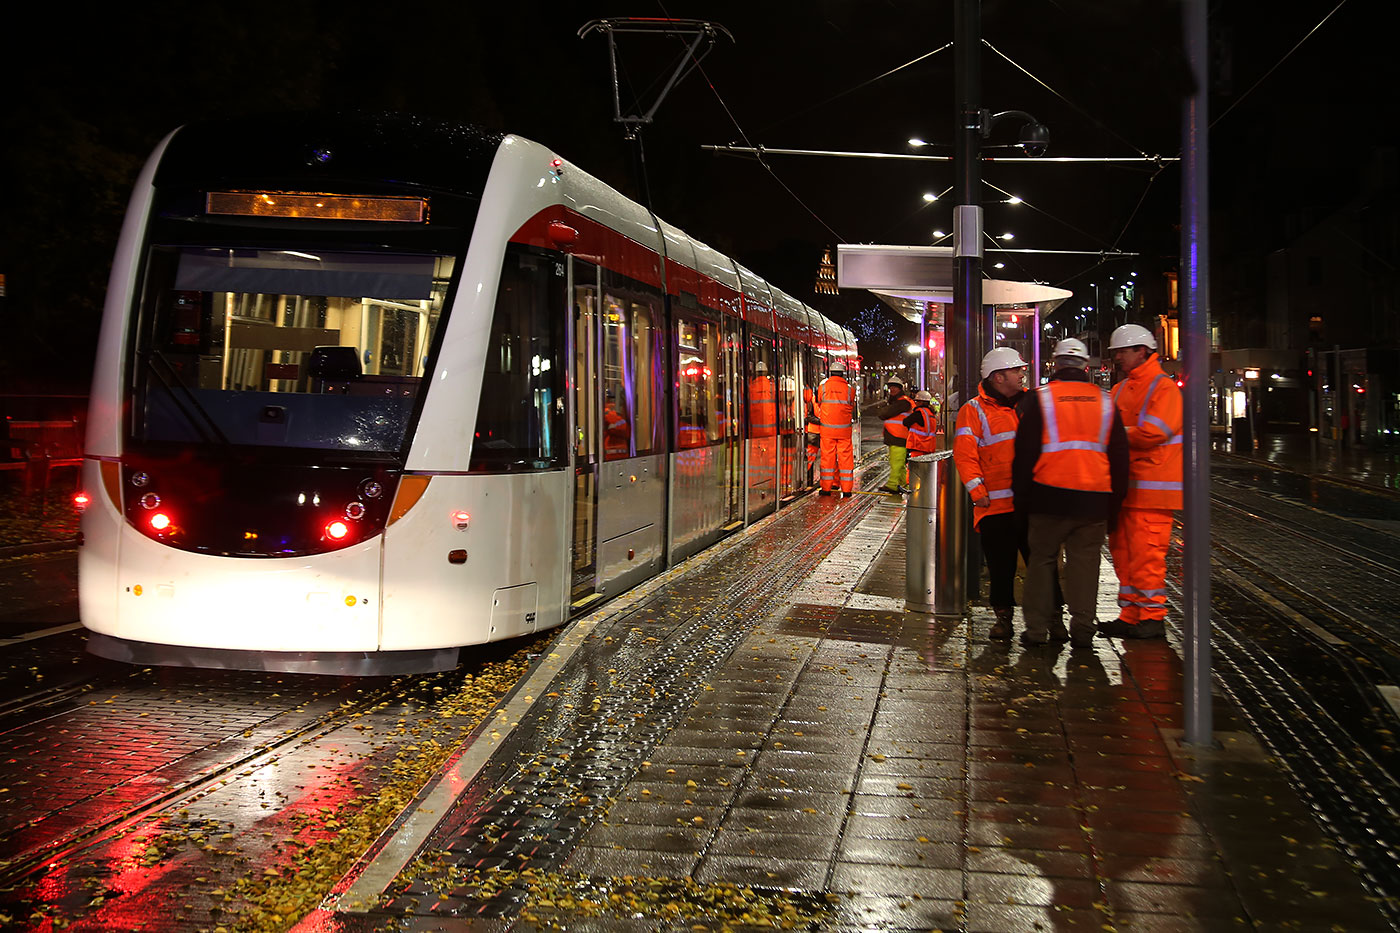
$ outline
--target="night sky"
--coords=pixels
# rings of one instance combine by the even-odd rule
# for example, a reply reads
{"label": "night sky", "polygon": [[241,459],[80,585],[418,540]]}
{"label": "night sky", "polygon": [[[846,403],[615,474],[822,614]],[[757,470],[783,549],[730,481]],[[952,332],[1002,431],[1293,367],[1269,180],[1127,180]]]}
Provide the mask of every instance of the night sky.
{"label": "night sky", "polygon": [[[925,244],[951,225],[951,196],[929,205],[920,196],[953,185],[952,163],[875,162],[770,156],[767,163],[702,151],[704,143],[907,153],[911,135],[931,142],[925,153],[951,153],[954,100],[952,48],[864,87],[858,85],[947,44],[953,32],[952,2],[667,2],[534,4],[283,2],[52,5],[6,39],[0,272],[7,274],[0,391],[84,391],[111,254],[131,182],[151,147],[174,126],[205,117],[297,109],[398,110],[472,122],[534,138],[641,201],[636,148],[613,121],[606,41],[575,34],[588,20],[613,15],[710,19],[732,32],[667,100],[643,135],[653,207],[658,213],[840,321],[875,303],[867,293],[814,298],[811,288],[822,249],[841,241]],[[1313,203],[1320,211],[1345,200],[1370,146],[1394,143],[1395,63],[1374,2],[1350,0],[1212,130],[1217,249],[1241,237],[1263,246],[1282,235],[1284,213]],[[983,107],[1029,111],[1051,128],[1050,156],[1178,155],[1182,97],[1189,85],[1181,48],[1179,6],[1164,0],[989,0],[983,4],[983,36],[1003,54],[983,46]],[[1175,263],[1180,172],[1174,167],[1041,165],[985,165],[984,178],[1027,202],[1015,207],[986,187],[986,232],[1013,232],[1023,248],[1140,251],[1141,259],[1110,264],[1154,282]],[[1334,1],[1267,5],[1236,0],[1213,5],[1212,113],[1233,104],[1338,4]],[[675,38],[619,37],[625,107],[665,75],[681,48]],[[1079,289],[1108,272],[1094,256],[1014,258],[1002,274]],[[1013,144],[1019,124],[1008,119],[988,144]]]}

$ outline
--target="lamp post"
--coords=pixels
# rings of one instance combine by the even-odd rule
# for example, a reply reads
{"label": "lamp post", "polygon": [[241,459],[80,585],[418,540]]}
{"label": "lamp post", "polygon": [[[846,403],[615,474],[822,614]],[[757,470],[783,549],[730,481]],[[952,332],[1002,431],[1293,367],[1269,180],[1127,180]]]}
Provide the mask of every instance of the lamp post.
{"label": "lamp post", "polygon": [[[954,278],[953,301],[946,325],[945,349],[950,365],[945,373],[948,383],[943,415],[945,444],[952,441],[959,406],[975,396],[981,357],[986,340],[982,302],[983,212],[981,204],[980,146],[998,121],[1017,116],[1025,120],[1019,141],[1028,156],[1042,156],[1048,144],[1049,130],[1024,111],[1005,111],[994,114],[981,107],[980,55],[980,0],[956,0],[954,11],[955,94],[955,142],[953,160],[957,198],[954,213]],[[938,554],[942,561],[966,561],[971,529],[970,499],[965,495],[946,496],[947,510],[939,517]],[[967,580],[973,590],[979,585],[968,564],[961,565],[961,572],[949,572],[946,579]],[[966,605],[965,593],[944,602],[961,615]]]}

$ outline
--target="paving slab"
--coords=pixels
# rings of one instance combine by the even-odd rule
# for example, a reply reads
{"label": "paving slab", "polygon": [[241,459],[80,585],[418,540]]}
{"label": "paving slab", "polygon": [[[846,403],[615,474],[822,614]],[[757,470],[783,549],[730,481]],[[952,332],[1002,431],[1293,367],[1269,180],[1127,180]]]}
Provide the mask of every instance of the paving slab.
{"label": "paving slab", "polygon": [[[529,711],[417,851],[413,879],[387,880],[372,907],[326,911],[342,929],[369,929],[392,916],[401,929],[485,929],[514,917],[513,930],[745,930],[740,908],[798,911],[799,926],[824,930],[1389,930],[1350,862],[1332,844],[1226,697],[1215,695],[1218,749],[1181,744],[1182,661],[1174,640],[1137,644],[1101,639],[1088,651],[988,642],[991,612],[975,603],[964,618],[947,620],[902,610],[903,504],[885,495],[798,502],[622,609],[599,615],[579,661],[564,663],[548,690],[569,697],[574,713]],[[671,906],[561,910],[560,893],[613,890],[623,904],[639,883],[667,892]],[[1105,558],[1099,598],[1102,618],[1115,612],[1117,584]]]}

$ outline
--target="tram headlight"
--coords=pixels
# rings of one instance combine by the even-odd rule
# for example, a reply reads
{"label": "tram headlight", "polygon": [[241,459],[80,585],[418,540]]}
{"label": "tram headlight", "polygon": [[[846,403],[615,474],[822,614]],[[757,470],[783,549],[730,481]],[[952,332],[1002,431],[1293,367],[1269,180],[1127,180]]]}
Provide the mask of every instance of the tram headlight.
{"label": "tram headlight", "polygon": [[350,527],[345,521],[337,519],[330,522],[325,526],[325,535],[329,539],[338,541],[344,539],[349,533]]}
{"label": "tram headlight", "polygon": [[457,510],[452,513],[451,519],[454,526],[461,531],[465,531],[469,526],[471,516],[466,510]]}
{"label": "tram headlight", "polygon": [[73,497],[73,502],[76,509],[83,512],[90,503],[90,496],[84,491],[78,491]]}
{"label": "tram headlight", "polygon": [[149,523],[151,528],[157,532],[164,532],[170,528],[172,521],[168,514],[161,512],[156,512],[150,518]]}

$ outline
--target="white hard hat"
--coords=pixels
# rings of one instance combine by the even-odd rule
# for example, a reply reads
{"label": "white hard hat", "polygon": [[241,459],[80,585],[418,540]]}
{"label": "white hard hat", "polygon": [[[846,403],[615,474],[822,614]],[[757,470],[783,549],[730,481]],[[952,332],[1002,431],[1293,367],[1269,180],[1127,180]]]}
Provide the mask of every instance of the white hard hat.
{"label": "white hard hat", "polygon": [[1117,328],[1112,334],[1107,348],[1113,350],[1138,346],[1146,346],[1153,350],[1158,348],[1157,340],[1152,332],[1137,324],[1126,324]]}
{"label": "white hard hat", "polygon": [[886,385],[897,385],[902,388],[904,385],[903,381],[898,376],[890,376],[886,381]]}
{"label": "white hard hat", "polygon": [[836,360],[830,364],[830,372],[837,373],[845,373],[847,368],[845,363],[840,360]]}
{"label": "white hard hat", "polygon": [[914,397],[916,401],[932,401],[932,394],[926,390],[921,390],[916,393]]}
{"label": "white hard hat", "polygon": [[1089,358],[1088,349],[1083,342],[1075,338],[1066,338],[1059,341],[1055,346],[1052,352],[1052,356],[1058,358],[1064,357],[1075,358],[1087,362]]}
{"label": "white hard hat", "polygon": [[984,379],[999,370],[1026,367],[1027,363],[1013,347],[999,347],[990,351],[984,356],[981,366],[981,374]]}
{"label": "white hard hat", "polygon": [[762,359],[755,361],[754,370],[757,373],[764,373],[768,372],[766,363]]}

